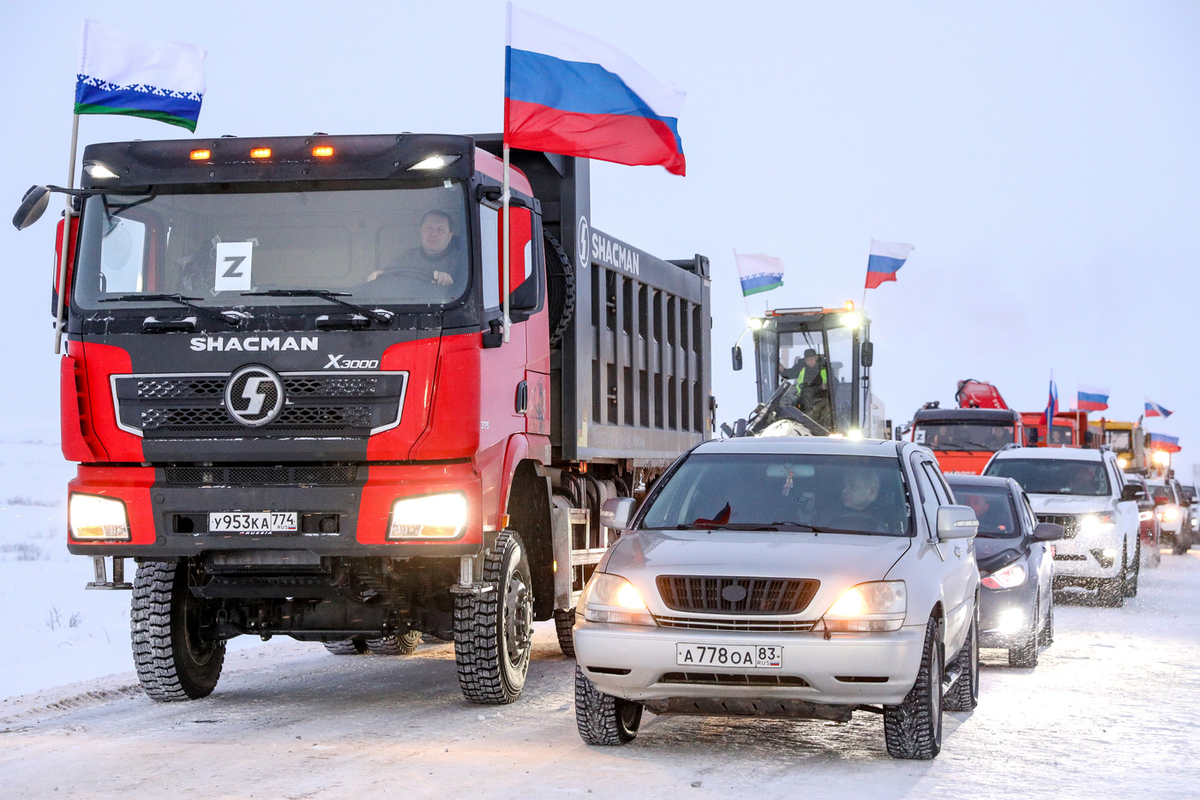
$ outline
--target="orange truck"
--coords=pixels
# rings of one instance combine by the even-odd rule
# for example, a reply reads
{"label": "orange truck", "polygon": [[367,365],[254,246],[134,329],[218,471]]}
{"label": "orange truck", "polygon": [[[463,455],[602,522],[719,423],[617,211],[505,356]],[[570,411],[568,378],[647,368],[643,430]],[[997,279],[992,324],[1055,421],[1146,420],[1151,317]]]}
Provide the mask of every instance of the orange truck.
{"label": "orange truck", "polygon": [[1025,444],[1026,433],[1022,415],[1010,409],[997,389],[989,383],[972,379],[958,381],[956,396],[959,408],[942,410],[937,402],[928,403],[915,414],[909,429],[911,440],[923,444],[934,452],[943,472],[952,473],[981,474],[992,454],[1009,444]]}
{"label": "orange truck", "polygon": [[1020,412],[1025,432],[1024,446],[1037,447],[1072,447],[1079,448],[1093,446],[1092,441],[1093,434],[1089,432],[1088,411],[1065,411],[1057,413],[1054,417],[1052,428],[1048,437],[1046,427],[1045,412]]}

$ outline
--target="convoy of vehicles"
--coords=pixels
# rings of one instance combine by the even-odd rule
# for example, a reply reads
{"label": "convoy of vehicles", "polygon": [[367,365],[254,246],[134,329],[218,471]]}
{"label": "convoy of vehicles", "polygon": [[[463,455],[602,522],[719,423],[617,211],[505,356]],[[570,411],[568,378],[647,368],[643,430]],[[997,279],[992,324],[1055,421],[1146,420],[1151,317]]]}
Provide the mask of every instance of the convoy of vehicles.
{"label": "convoy of vehicles", "polygon": [[1077,586],[1096,589],[1101,604],[1118,606],[1137,593],[1141,559],[1139,536],[1138,502],[1145,494],[1140,486],[1127,483],[1114,455],[1110,449],[1038,448],[1012,448],[995,454],[984,470],[983,475],[1012,478],[1026,491],[1038,520],[1062,525],[1065,537],[1055,545],[1055,587]]}
{"label": "convoy of vehicles", "polygon": [[1191,544],[1191,526],[1187,511],[1187,505],[1182,500],[1177,488],[1177,482],[1169,480],[1146,480],[1147,488],[1155,506],[1155,515],[1159,522],[1163,541],[1170,546],[1175,554],[1186,553]]}
{"label": "convoy of vehicles", "polygon": [[[709,277],[704,256],[666,262],[591,227],[588,161],[536,152],[512,151],[512,209],[502,211],[500,137],[425,135],[315,136],[124,142],[87,146],[61,280],[67,349],[62,362],[62,452],[80,467],[69,487],[69,551],[95,559],[95,588],[132,589],[132,643],[141,685],[157,701],[204,697],[218,683],[227,639],[243,634],[328,642],[336,652],[411,650],[421,632],[454,642],[461,692],[475,703],[506,703],[519,696],[528,670],[533,621],[558,618],[561,645],[570,653],[574,602],[607,544],[598,519],[605,499],[634,495],[685,450],[711,435]],[[14,221],[22,228],[45,208],[46,190],[34,188]],[[139,565],[132,587],[124,578],[129,557]]]}
{"label": "convoy of vehicles", "polygon": [[971,710],[978,700],[979,577],[972,540],[978,523],[971,508],[957,505],[930,451],[912,443],[803,437],[731,438],[702,444],[681,457],[661,479],[634,515],[634,500],[612,500],[605,508],[605,524],[626,531],[605,555],[582,597],[575,630],[577,724],[584,741],[619,746],[636,736],[643,708],[655,713],[849,720],[856,709],[882,713],[888,753],[897,758],[933,758],[941,749],[942,709]]}
{"label": "convoy of vehicles", "polygon": [[1066,530],[1055,523],[1037,521],[1027,496],[1014,479],[950,474],[947,479],[956,501],[973,509],[979,521],[979,529],[974,542],[982,583],[980,606],[980,646],[1007,649],[1009,664],[1015,667],[1035,667],[1038,663],[1040,649],[1052,643],[1054,604],[1053,590],[1054,566],[1050,542],[1060,541]]}

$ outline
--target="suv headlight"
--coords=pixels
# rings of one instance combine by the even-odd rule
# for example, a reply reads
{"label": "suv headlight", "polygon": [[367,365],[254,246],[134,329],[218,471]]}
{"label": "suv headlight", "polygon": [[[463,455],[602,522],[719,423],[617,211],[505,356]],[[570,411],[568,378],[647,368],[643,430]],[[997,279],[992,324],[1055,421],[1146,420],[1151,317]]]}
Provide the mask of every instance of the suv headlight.
{"label": "suv headlight", "polygon": [[1011,589],[1022,585],[1027,581],[1028,572],[1024,563],[1018,562],[1009,565],[983,578],[982,585],[991,589]]}
{"label": "suv headlight", "polygon": [[1168,504],[1161,507],[1158,512],[1160,519],[1164,522],[1173,523],[1179,520],[1181,515],[1178,506],[1172,504]]}
{"label": "suv headlight", "polygon": [[69,526],[71,538],[77,541],[130,541],[131,537],[125,505],[123,501],[117,499],[77,493],[72,493],[69,502]]}
{"label": "suv headlight", "polygon": [[620,576],[595,571],[589,580],[583,592],[580,602],[586,620],[593,622],[651,626],[657,626],[638,590],[628,581]]}
{"label": "suv headlight", "polygon": [[880,581],[859,584],[850,588],[839,597],[822,617],[826,631],[898,631],[903,623],[906,611],[906,587],[904,581]]}
{"label": "suv headlight", "polygon": [[1110,512],[1103,512],[1105,513],[1083,515],[1079,521],[1080,531],[1085,534],[1102,534],[1111,532],[1115,527],[1114,515]]}
{"label": "suv headlight", "polygon": [[451,539],[459,537],[464,531],[467,523],[468,509],[467,499],[462,493],[454,492],[398,499],[393,505],[386,539],[392,540],[405,539]]}

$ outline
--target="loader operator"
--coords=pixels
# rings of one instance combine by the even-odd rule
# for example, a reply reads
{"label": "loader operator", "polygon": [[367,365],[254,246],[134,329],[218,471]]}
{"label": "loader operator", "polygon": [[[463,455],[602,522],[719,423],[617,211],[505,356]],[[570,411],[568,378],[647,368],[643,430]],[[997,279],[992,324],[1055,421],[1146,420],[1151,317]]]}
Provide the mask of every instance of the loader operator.
{"label": "loader operator", "polygon": [[798,358],[791,368],[780,368],[779,372],[782,377],[795,381],[798,394],[797,407],[820,425],[828,429],[831,425],[827,369],[819,360],[815,349],[809,348],[804,351],[803,362]]}
{"label": "loader operator", "polygon": [[[465,261],[460,247],[452,232],[450,216],[441,210],[431,210],[424,215],[420,231],[421,246],[410,249],[395,269],[377,270],[367,277],[368,282],[395,274],[421,272],[430,276],[430,282],[439,286],[451,286],[465,281]],[[454,273],[458,273],[458,282]]]}

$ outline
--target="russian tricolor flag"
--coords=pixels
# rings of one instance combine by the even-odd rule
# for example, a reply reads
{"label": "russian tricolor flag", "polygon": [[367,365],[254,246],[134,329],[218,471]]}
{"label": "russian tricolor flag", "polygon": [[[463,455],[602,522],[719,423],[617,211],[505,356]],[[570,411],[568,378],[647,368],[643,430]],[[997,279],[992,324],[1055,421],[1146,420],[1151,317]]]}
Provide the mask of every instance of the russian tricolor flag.
{"label": "russian tricolor flag", "polygon": [[1108,389],[1103,389],[1079,385],[1077,392],[1077,409],[1081,411],[1102,411],[1108,409],[1108,400],[1110,393]]}
{"label": "russian tricolor flag", "polygon": [[1147,417],[1169,417],[1173,412],[1158,404],[1152,402],[1147,399],[1145,402],[1145,410],[1144,415]]}
{"label": "russian tricolor flag", "polygon": [[1048,403],[1044,413],[1044,420],[1047,430],[1047,440],[1049,440],[1049,432],[1053,430],[1053,419],[1059,410],[1058,403],[1058,394],[1056,384],[1051,377],[1049,388]]}
{"label": "russian tricolor flag", "polygon": [[1171,453],[1178,452],[1181,450],[1178,437],[1174,437],[1163,434],[1149,433],[1150,443],[1150,448],[1153,450],[1163,451]]}
{"label": "russian tricolor flag", "polygon": [[633,165],[661,165],[674,174],[685,175],[685,160],[678,131],[678,120],[685,94],[672,83],[661,83],[621,51],[595,38],[509,4],[507,34],[504,138],[507,146]]}
{"label": "russian tricolor flag", "polygon": [[914,246],[907,244],[877,241],[872,238],[865,288],[876,288],[884,282],[896,280],[896,272],[903,266]]}

